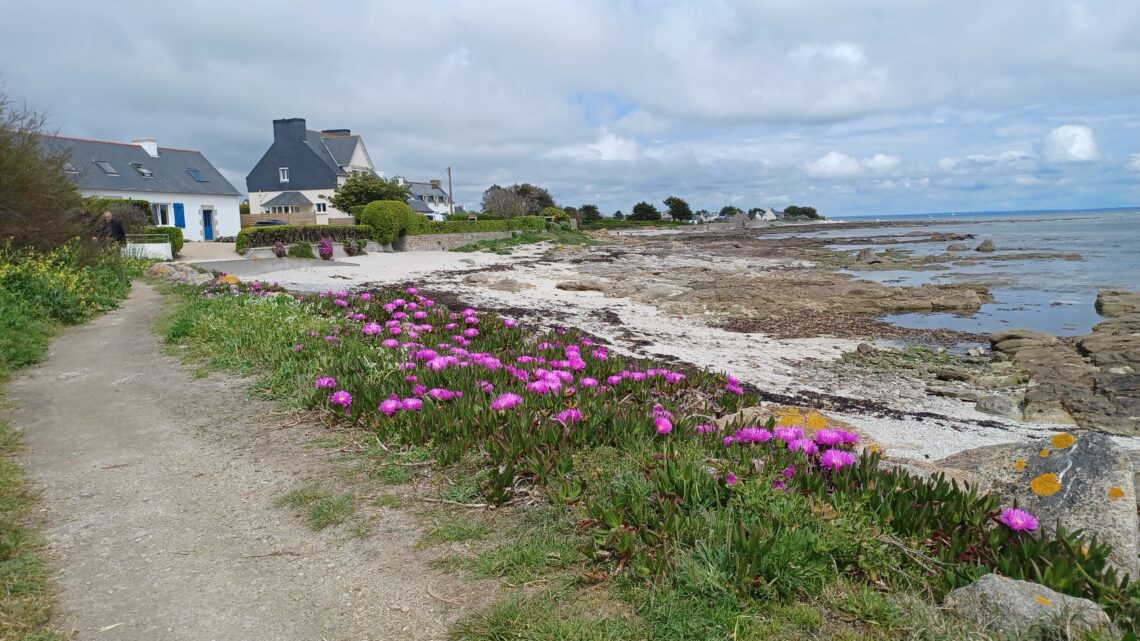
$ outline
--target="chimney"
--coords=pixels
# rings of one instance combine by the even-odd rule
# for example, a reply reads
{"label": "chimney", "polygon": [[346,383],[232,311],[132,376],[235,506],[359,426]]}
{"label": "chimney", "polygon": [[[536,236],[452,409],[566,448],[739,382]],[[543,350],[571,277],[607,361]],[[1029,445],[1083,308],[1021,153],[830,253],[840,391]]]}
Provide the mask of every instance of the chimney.
{"label": "chimney", "polygon": [[147,152],[150,157],[154,158],[158,158],[158,147],[156,138],[152,137],[141,137],[132,139],[132,143],[140,146]]}
{"label": "chimney", "polygon": [[351,136],[351,129],[325,129],[320,133],[325,134],[331,136]]}
{"label": "chimney", "polygon": [[433,189],[440,189],[441,187],[441,180],[437,179],[433,179],[429,181]]}
{"label": "chimney", "polygon": [[289,118],[287,119],[278,119],[273,121],[274,141],[303,141],[306,137],[306,121],[302,118]]}

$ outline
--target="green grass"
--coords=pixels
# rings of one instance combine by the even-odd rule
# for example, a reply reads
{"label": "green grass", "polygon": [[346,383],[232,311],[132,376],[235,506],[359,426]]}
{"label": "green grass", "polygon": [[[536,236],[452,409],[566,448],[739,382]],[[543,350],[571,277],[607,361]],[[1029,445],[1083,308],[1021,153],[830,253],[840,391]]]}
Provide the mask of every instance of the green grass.
{"label": "green grass", "polygon": [[35,307],[13,293],[0,289],[0,383],[4,382],[13,371],[38,362],[46,354],[50,338],[57,326],[39,313]]}
{"label": "green grass", "polygon": [[328,493],[316,485],[309,484],[302,486],[291,491],[278,500],[278,506],[308,507],[320,500],[327,497]]}
{"label": "green grass", "polygon": [[422,548],[449,543],[480,540],[488,536],[492,531],[491,525],[479,513],[471,512],[444,512],[439,515],[439,520],[434,526],[427,530],[417,543],[417,547]]}
{"label": "green grass", "polygon": [[529,231],[516,233],[510,238],[496,239],[480,241],[459,247],[451,250],[457,252],[471,252],[486,251],[503,254],[509,254],[513,248],[525,245],[547,242],[565,245],[595,245],[601,243],[578,231],[560,231]]}
{"label": "green grass", "polygon": [[311,505],[308,514],[308,521],[315,530],[321,530],[329,526],[342,524],[355,514],[356,510],[355,499],[352,493],[347,493],[338,496],[321,498]]}

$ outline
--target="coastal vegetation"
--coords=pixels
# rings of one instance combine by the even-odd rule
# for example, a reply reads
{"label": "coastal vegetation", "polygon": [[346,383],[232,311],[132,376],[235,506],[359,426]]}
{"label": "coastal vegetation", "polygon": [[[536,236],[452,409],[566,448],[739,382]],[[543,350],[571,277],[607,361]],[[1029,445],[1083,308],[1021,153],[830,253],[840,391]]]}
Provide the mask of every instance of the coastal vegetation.
{"label": "coastal vegetation", "polygon": [[872,630],[877,638],[962,638],[978,631],[932,605],[947,592],[991,571],[1042,583],[1060,592],[1088,597],[1102,604],[1126,631],[1135,627],[1137,588],[1106,567],[1107,547],[1062,530],[1043,535],[1032,514],[941,478],[919,479],[879,466],[878,453],[858,434],[814,412],[784,406],[764,415],[742,411],[760,406],[758,392],[715,372],[674,368],[622,356],[574,329],[535,330],[513,319],[453,303],[450,308],[413,287],[400,291],[291,296],[257,283],[247,286],[230,281],[186,294],[167,326],[165,339],[212,366],[264,375],[256,389],[294,407],[308,407],[382,445],[389,464],[432,458],[431,470],[451,481],[438,499],[464,509],[509,508],[508,535],[496,540],[486,516],[463,517],[425,542],[480,541],[471,554],[455,553],[438,563],[525,586],[457,628],[456,638],[593,638],[585,630],[606,632],[603,638],[658,639],[854,637]]}

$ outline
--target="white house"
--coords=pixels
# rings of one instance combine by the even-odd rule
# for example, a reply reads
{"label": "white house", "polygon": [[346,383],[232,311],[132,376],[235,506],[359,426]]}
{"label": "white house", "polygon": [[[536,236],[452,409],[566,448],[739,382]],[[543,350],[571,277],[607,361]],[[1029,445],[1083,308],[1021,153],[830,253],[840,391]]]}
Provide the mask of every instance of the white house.
{"label": "white house", "polygon": [[83,197],[141,199],[150,202],[154,225],[181,227],[185,239],[194,241],[211,240],[219,236],[235,236],[240,229],[239,205],[242,196],[199,151],[159,147],[155,138],[135,138],[132,143],[123,143],[44,135],[42,143],[53,151],[62,151],[70,154],[64,171],[76,184]]}
{"label": "white house", "polygon": [[758,218],[764,221],[772,221],[777,220],[777,216],[773,208],[769,207]]}
{"label": "white house", "polygon": [[408,186],[409,190],[408,203],[415,212],[434,218],[444,217],[451,213],[459,213],[464,211],[462,206],[457,206],[453,204],[447,192],[441,188],[441,180],[433,180],[426,182],[407,181],[400,177],[396,177],[400,184]]}
{"label": "white house", "polygon": [[273,120],[273,142],[246,178],[251,214],[271,217],[298,216],[312,216],[310,223],[325,224],[351,218],[350,213],[338,211],[326,202],[351,174],[359,172],[377,173],[361,137],[348,129],[308,130],[302,117]]}

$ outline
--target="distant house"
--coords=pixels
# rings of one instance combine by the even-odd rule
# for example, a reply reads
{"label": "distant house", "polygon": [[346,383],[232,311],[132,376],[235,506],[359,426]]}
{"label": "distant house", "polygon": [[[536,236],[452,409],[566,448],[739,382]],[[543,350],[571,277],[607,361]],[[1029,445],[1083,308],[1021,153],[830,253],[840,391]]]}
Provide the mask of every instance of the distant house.
{"label": "distant house", "polygon": [[772,221],[777,220],[777,216],[774,210],[770,206],[758,218],[764,221]]}
{"label": "distant house", "polygon": [[[427,215],[431,214],[445,216],[451,213],[452,204],[448,193],[442,189],[441,180],[433,180],[426,182],[407,181],[402,178],[398,178],[401,184],[406,184],[409,188],[408,203],[415,212]],[[456,207],[455,212],[463,212],[463,207]]]}
{"label": "distant house", "polygon": [[282,219],[292,223],[326,224],[352,221],[351,214],[334,209],[327,201],[352,173],[377,173],[360,135],[353,135],[349,129],[307,130],[305,118],[289,118],[273,120],[273,143],[247,176],[251,219],[264,218]]}
{"label": "distant house", "polygon": [[185,239],[198,241],[236,235],[240,228],[239,206],[242,194],[198,151],[164,147],[159,147],[155,138],[135,138],[131,144],[56,136],[43,136],[43,144],[52,150],[66,152],[69,156],[64,172],[73,180],[83,197],[142,199],[150,202],[154,225],[181,227]]}

